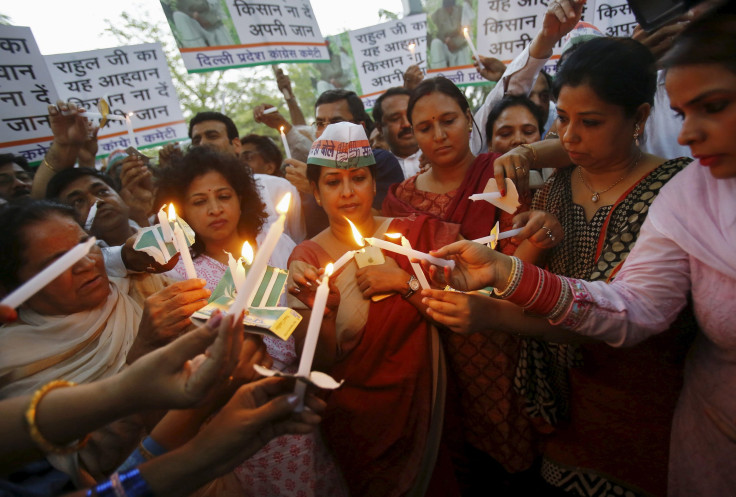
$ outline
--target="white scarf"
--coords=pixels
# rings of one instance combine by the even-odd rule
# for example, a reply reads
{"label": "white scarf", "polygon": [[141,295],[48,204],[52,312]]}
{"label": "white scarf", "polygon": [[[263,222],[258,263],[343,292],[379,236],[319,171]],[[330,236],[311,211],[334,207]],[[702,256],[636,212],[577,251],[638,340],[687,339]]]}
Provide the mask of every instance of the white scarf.
{"label": "white scarf", "polygon": [[104,304],[95,309],[69,315],[49,316],[24,308],[19,311],[19,322],[0,328],[0,399],[31,393],[48,382],[57,379],[86,383],[117,374],[124,367],[127,354],[136,336],[143,309],[129,294],[130,282],[127,278],[110,278],[110,294]]}

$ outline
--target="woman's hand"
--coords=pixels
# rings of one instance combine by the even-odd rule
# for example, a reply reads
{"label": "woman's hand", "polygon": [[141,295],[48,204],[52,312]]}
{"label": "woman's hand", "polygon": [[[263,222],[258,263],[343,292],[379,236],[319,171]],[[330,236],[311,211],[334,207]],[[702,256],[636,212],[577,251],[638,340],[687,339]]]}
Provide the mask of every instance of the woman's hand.
{"label": "woman's hand", "polygon": [[465,240],[445,246],[436,251],[431,251],[430,254],[437,257],[455,260],[455,268],[451,269],[446,267],[442,268],[432,265],[425,260],[421,261],[422,266],[428,271],[433,281],[443,286],[448,284],[453,288],[463,291],[475,290],[489,286],[505,285],[511,271],[511,258],[484,245]]}
{"label": "woman's hand", "polygon": [[240,358],[243,347],[243,331],[242,320],[218,312],[210,318],[206,324],[143,357],[121,373],[118,379],[122,392],[135,402],[141,402],[141,409],[164,409],[190,407],[203,401],[213,387],[227,381]]}
{"label": "woman's hand", "polygon": [[191,279],[177,282],[152,295],[146,299],[137,337],[128,355],[128,362],[131,363],[137,358],[153,349],[158,347],[179,336],[191,323],[190,315],[206,305],[211,292],[205,288],[206,281],[202,279]]}
{"label": "woman's hand", "polygon": [[359,269],[356,273],[356,278],[357,284],[364,297],[369,298],[377,294],[387,293],[391,292],[406,293],[407,289],[407,282],[410,277],[409,273],[400,268],[394,259],[386,256],[384,264],[366,266]]}
{"label": "woman's hand", "polygon": [[427,313],[430,318],[454,332],[461,334],[469,334],[482,331],[491,328],[493,321],[493,313],[488,311],[493,299],[483,295],[439,290],[426,290],[422,292],[423,298],[422,303],[427,306]]}
{"label": "woman's hand", "polygon": [[274,438],[284,434],[309,434],[321,420],[320,414],[324,409],[325,403],[312,395],[306,395],[305,402],[308,408],[298,414],[293,412],[299,398],[293,394],[294,382],[288,379],[272,377],[263,379],[240,387],[230,400],[210,422],[185,447],[206,467],[212,472],[213,477],[226,473],[244,460],[249,458]]}
{"label": "woman's hand", "polygon": [[[297,298],[305,305],[311,309],[313,305],[317,288],[319,284],[319,280],[324,271],[323,267],[319,269],[303,261],[293,261],[289,266],[289,273],[287,281],[287,289],[289,293]],[[335,281],[332,277],[329,282],[329,292],[326,304],[325,317],[330,317],[336,313],[340,303],[340,295],[336,285]]]}
{"label": "woman's hand", "polygon": [[494,161],[494,175],[498,189],[502,196],[506,195],[505,177],[510,178],[514,183],[520,196],[529,191],[529,170],[535,167],[535,157],[532,151],[527,148],[519,146],[511,150],[499,157]]}
{"label": "woman's hand", "polygon": [[179,253],[173,255],[166,264],[159,264],[156,259],[143,251],[135,250],[134,246],[137,235],[133,235],[126,240],[121,250],[121,256],[126,269],[135,272],[161,273],[169,271],[175,267],[180,257]]}
{"label": "woman's hand", "polygon": [[519,240],[529,240],[535,247],[546,250],[552,248],[561,242],[564,236],[564,230],[558,220],[553,214],[539,210],[522,212],[513,218],[514,222],[514,226],[523,226],[522,231],[513,238]]}
{"label": "woman's hand", "polygon": [[261,336],[253,333],[248,333],[245,337],[237,365],[233,371],[231,376],[233,385],[237,387],[255,380],[261,377],[252,366],[259,365],[269,369],[273,364],[273,360],[268,353]]}

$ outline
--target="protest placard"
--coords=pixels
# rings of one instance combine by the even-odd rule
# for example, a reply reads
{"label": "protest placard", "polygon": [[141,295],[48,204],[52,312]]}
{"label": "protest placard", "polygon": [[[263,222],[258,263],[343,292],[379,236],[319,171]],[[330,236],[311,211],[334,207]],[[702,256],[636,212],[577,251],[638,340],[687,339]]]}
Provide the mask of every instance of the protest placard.
{"label": "protest placard", "polygon": [[427,33],[427,21],[426,14],[419,14],[361,29],[349,32],[353,55],[363,93],[361,97],[366,109],[371,109],[379,95],[389,88],[403,85],[403,74],[410,65],[417,64],[426,71]]}
{"label": "protest placard", "polygon": [[163,8],[178,44],[185,66],[190,73],[202,72],[277,63],[329,61],[329,55],[310,4],[308,0],[277,0],[254,2],[242,0],[228,0],[222,3],[218,0],[181,0],[174,3],[169,0],[161,0]]}
{"label": "protest placard", "polygon": [[[97,113],[97,101],[104,96],[110,107],[110,114],[124,118],[129,118],[133,133],[134,146],[139,149],[154,147],[169,142],[188,139],[188,131],[173,84],[162,47],[158,42],[82,52],[46,56],[47,65],[61,99]],[[98,134],[98,156],[106,156],[116,149],[124,149],[131,145],[131,137],[125,120],[109,120]]]}
{"label": "protest placard", "polygon": [[33,36],[30,28],[4,25],[0,25],[0,151],[23,156],[32,164],[38,164],[42,160],[52,141],[51,131],[49,126],[47,105],[56,101],[57,95],[51,77]]}

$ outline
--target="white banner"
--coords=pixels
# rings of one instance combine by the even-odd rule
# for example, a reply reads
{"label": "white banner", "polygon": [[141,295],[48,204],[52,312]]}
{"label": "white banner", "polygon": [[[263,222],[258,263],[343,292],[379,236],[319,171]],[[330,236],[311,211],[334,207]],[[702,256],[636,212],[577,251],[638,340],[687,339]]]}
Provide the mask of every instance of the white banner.
{"label": "white banner", "polygon": [[314,62],[328,61],[329,57],[309,0],[271,0],[267,2],[251,2],[242,0],[190,0],[174,4],[166,0],[161,0],[164,11],[177,41],[185,66],[189,72],[202,72],[275,63]]}
{"label": "white banner", "polygon": [[[135,147],[141,149],[157,146],[169,142],[188,138],[188,131],[173,84],[162,47],[158,42],[90,51],[46,56],[46,62],[60,97],[62,99],[86,108],[92,112],[96,112],[99,98],[105,96],[110,106],[110,113],[122,117],[129,117],[134,135]],[[106,156],[116,149],[124,149],[131,145],[126,121],[110,120],[98,133],[99,150],[97,156]]]}
{"label": "white banner", "polygon": [[31,163],[39,163],[43,158],[52,140],[47,107],[51,103],[55,103],[57,96],[51,77],[33,36],[30,28],[4,25],[0,25],[0,148],[3,153],[11,153],[25,157]]}
{"label": "white banner", "polygon": [[[352,50],[363,93],[361,97],[366,108],[373,108],[376,99],[389,88],[403,85],[403,74],[410,65],[417,64],[426,72],[427,32],[427,23],[426,14],[420,14],[349,32]],[[413,49],[409,46],[413,43]]]}

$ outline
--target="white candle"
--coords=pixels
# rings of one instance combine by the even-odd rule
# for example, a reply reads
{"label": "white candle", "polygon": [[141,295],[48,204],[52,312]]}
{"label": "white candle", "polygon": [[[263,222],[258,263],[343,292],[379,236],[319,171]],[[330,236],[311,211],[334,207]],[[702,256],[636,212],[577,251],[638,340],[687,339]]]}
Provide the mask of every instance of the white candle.
{"label": "white candle", "polygon": [[[420,264],[414,262],[410,262],[411,266],[414,271],[416,277],[420,284],[422,289],[429,289],[430,287],[429,283],[422,269]],[[408,249],[412,249],[410,242],[402,235],[401,240],[402,246]]]}
{"label": "white candle", "polygon": [[[333,271],[333,264],[328,264],[325,270],[321,281],[316,291],[315,298],[312,308],[304,343],[296,376],[308,378],[311,372],[312,365],[321,327],[329,291],[329,277]],[[301,412],[304,407],[304,396],[307,384],[301,381],[297,381],[294,392],[299,396],[299,403],[294,412]]]}
{"label": "white candle", "polygon": [[517,228],[519,229],[514,229],[503,232],[499,234],[497,239],[495,235],[491,235],[472,240],[473,242],[483,244],[489,243],[495,240],[500,240],[508,238],[515,236],[521,232],[523,228]]}
{"label": "white candle", "polygon": [[78,244],[41,271],[14,291],[5,297],[0,304],[14,308],[18,307],[73,265],[87,254],[96,241],[96,237],[91,237],[86,241]]}
{"label": "white candle", "polygon": [[287,139],[284,130],[284,126],[280,126],[280,134],[285,153],[286,158],[291,158],[291,154]]}
{"label": "white candle", "polygon": [[469,31],[468,27],[464,27],[463,30],[463,34],[469,46],[474,57],[477,61],[480,67],[482,68],[483,66],[479,55],[470,37]]}
{"label": "white candle", "polygon": [[99,201],[96,201],[91,207],[88,213],[85,223],[84,228],[86,231],[90,231],[94,222],[96,215]]}
{"label": "white candle", "polygon": [[349,262],[354,258],[356,251],[346,251],[333,265],[333,272],[337,272],[343,266]]}
{"label": "white candle", "polygon": [[446,267],[453,269],[455,266],[455,262],[451,260],[441,259],[420,251],[412,249],[408,249],[400,245],[383,240],[371,237],[366,239],[367,243],[382,249],[405,255],[410,258],[425,260],[435,265]]}
{"label": "white candle", "polygon": [[125,116],[125,121],[128,137],[130,141],[130,146],[135,147],[137,146],[136,142],[133,128],[132,123],[130,116],[132,115],[132,113]]}
{"label": "white candle", "polygon": [[175,211],[173,211],[173,204],[170,204],[169,209],[168,217],[164,210],[164,206],[162,206],[157,215],[159,222],[161,226],[163,238],[165,242],[173,242],[173,233],[169,223],[169,219],[173,216],[175,220]]}
{"label": "white candle", "polygon": [[237,289],[236,300],[230,305],[229,314],[236,316],[250,306],[264,276],[267,268],[267,264],[284,230],[285,218],[289,206],[291,194],[287,193],[278,204],[276,209],[280,214],[279,218],[271,225],[265,238],[258,250],[249,272],[250,273],[242,287]]}
{"label": "white candle", "polygon": [[497,199],[502,198],[500,192],[491,192],[487,193],[477,193],[469,196],[468,198],[473,201],[484,200],[489,201]]}
{"label": "white candle", "polygon": [[408,46],[409,50],[411,54],[412,61],[416,61],[415,56],[416,44],[414,43],[410,43]]}
{"label": "white candle", "polygon": [[196,270],[195,270],[185,235],[178,223],[175,223],[174,232],[174,243],[180,254],[180,256],[185,268],[187,279],[193,279],[197,278]]}

